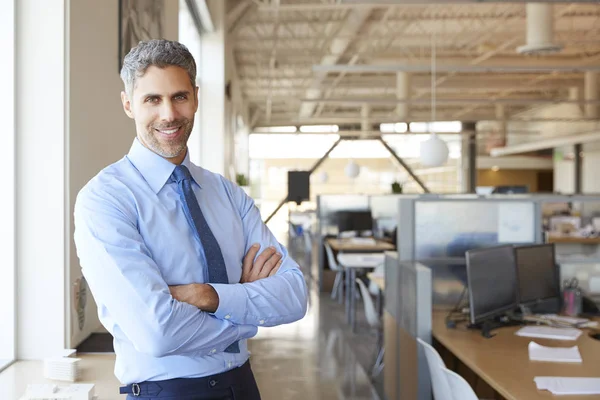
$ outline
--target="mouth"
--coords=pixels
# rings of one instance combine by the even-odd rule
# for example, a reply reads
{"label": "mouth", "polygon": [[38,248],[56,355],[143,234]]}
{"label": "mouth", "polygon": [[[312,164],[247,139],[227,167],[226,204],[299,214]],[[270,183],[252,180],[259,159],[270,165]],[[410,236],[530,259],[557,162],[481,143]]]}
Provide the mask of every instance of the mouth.
{"label": "mouth", "polygon": [[167,138],[172,138],[177,137],[181,130],[181,126],[178,127],[174,127],[166,129],[165,128],[159,129],[153,129],[157,132],[162,136],[166,137]]}

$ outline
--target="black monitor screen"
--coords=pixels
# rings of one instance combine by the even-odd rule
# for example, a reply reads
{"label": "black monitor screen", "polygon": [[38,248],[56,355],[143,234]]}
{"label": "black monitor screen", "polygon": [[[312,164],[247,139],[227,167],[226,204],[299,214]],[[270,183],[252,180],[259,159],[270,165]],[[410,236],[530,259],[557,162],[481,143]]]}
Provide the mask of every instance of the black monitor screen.
{"label": "black monitor screen", "polygon": [[542,300],[560,297],[560,279],[555,260],[555,249],[553,244],[545,244],[541,245],[517,247],[515,251],[519,283],[519,299],[521,304],[528,305],[532,305],[537,303]]}
{"label": "black monitor screen", "polygon": [[517,307],[518,303],[518,284],[514,250],[513,246],[499,246],[490,248],[471,250],[467,252],[467,279],[469,292],[471,323],[476,324],[504,313]]}
{"label": "black monitor screen", "polygon": [[343,211],[338,213],[338,232],[355,231],[364,231],[373,230],[373,221],[372,216],[370,211]]}

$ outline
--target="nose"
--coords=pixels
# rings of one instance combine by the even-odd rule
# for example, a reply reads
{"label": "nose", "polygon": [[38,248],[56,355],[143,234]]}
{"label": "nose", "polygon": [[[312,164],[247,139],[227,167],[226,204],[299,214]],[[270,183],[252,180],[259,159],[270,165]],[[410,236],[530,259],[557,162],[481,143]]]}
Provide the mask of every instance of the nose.
{"label": "nose", "polygon": [[177,112],[176,108],[173,103],[169,101],[165,101],[162,105],[160,112],[160,115],[161,121],[169,122],[174,121],[177,117]]}

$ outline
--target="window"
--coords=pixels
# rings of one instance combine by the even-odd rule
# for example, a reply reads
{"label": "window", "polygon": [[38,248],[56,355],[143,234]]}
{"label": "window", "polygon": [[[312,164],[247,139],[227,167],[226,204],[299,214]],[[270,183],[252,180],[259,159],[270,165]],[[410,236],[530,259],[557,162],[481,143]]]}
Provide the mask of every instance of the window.
{"label": "window", "polygon": [[3,89],[3,94],[0,98],[0,109],[4,110],[3,124],[5,128],[3,135],[3,142],[5,150],[0,158],[0,178],[3,192],[0,201],[0,253],[2,257],[0,261],[0,371],[14,361],[16,355],[15,322],[15,220],[15,105],[15,0],[0,0],[0,50],[5,58],[0,65],[0,85]]}

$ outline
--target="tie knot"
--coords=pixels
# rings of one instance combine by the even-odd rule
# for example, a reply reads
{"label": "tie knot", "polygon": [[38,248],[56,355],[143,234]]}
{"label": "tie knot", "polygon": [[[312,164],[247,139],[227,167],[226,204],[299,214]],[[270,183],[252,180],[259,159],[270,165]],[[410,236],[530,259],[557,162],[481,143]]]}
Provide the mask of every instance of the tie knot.
{"label": "tie knot", "polygon": [[172,174],[172,178],[178,183],[186,179],[191,180],[191,175],[189,169],[184,165],[177,165]]}

